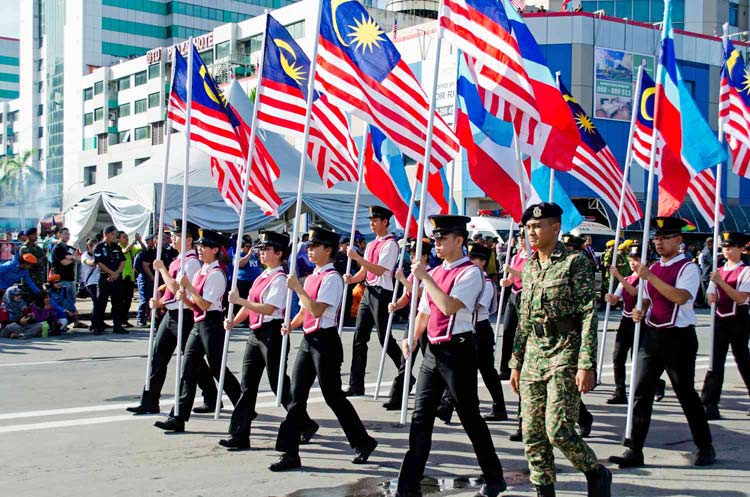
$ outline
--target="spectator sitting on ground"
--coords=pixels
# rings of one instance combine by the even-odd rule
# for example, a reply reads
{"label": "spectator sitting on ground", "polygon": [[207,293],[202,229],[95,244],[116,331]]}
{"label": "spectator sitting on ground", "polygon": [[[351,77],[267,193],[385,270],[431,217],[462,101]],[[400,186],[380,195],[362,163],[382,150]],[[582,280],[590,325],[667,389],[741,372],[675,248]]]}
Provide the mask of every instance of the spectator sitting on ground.
{"label": "spectator sitting on ground", "polygon": [[68,324],[68,320],[64,310],[51,300],[50,293],[44,290],[37,296],[37,301],[29,304],[29,308],[34,318],[34,322],[42,325],[42,336],[45,336],[44,330],[45,326],[47,331],[47,336],[57,336],[65,332]]}
{"label": "spectator sitting on ground", "polygon": [[[71,305],[71,299],[68,293],[73,291],[64,286],[60,276],[56,274],[52,274],[48,279],[48,291],[50,300],[55,309],[56,315],[59,319],[66,318],[66,323],[77,323],[78,313],[74,303]],[[75,296],[72,297],[72,302],[75,302]]]}
{"label": "spectator sitting on ground", "polygon": [[32,310],[23,299],[21,290],[16,284],[7,289],[3,297],[3,302],[2,307],[7,316],[0,331],[0,337],[5,338],[19,339],[35,337],[41,335],[43,331],[43,324],[35,321]]}
{"label": "spectator sitting on ground", "polygon": [[31,254],[24,254],[17,258],[0,264],[0,293],[22,281],[28,286],[34,294],[39,293],[40,289],[30,275],[29,271],[37,262],[36,257]]}

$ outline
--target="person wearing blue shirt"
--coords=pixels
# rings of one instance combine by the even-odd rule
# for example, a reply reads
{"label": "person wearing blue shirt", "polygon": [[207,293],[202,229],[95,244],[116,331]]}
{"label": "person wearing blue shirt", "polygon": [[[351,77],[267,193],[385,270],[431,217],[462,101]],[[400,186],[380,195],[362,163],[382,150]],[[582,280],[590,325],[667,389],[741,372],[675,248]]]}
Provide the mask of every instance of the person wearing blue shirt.
{"label": "person wearing blue shirt", "polygon": [[21,281],[23,281],[34,294],[37,294],[41,291],[29,274],[29,269],[37,263],[37,258],[31,254],[27,253],[4,263],[0,264],[0,293],[4,292],[9,287]]}
{"label": "person wearing blue shirt", "polygon": [[246,298],[251,287],[256,278],[264,271],[261,265],[257,255],[253,250],[253,243],[251,235],[244,235],[242,241],[242,245],[238,265],[239,267],[237,277],[237,288],[241,297]]}

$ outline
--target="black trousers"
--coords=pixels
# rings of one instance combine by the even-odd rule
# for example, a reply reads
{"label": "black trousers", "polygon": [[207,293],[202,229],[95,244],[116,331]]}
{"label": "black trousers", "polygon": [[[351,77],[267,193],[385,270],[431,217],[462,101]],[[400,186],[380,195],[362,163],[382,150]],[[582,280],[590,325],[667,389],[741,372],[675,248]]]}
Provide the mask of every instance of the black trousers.
{"label": "black trousers", "polygon": [[276,443],[276,451],[297,455],[299,451],[300,435],[304,429],[309,418],[307,414],[307,403],[312,385],[317,377],[322,394],[326,403],[336,416],[352,449],[364,446],[369,438],[366,430],[354,408],[341,389],[341,365],[343,361],[343,347],[335,326],[318,330],[309,334],[304,335],[297,354],[292,375],[291,390],[291,397],[286,418],[280,425]]}
{"label": "black trousers", "polygon": [[[259,386],[264,370],[272,390],[276,395],[277,391],[282,343],[282,336],[280,332],[282,320],[277,319],[263,324],[259,329],[250,330],[244,352],[241,383],[242,394],[235,405],[229,428],[229,433],[238,438],[246,438],[250,436],[251,426],[252,421],[257,417],[256,406]],[[291,398],[289,377],[284,372],[284,377],[281,398],[281,403],[286,410]],[[305,411],[303,417],[307,416],[306,427],[313,423]]]}
{"label": "black trousers", "polygon": [[701,399],[704,405],[715,407],[719,404],[724,377],[726,356],[730,345],[737,367],[750,396],[750,352],[748,348],[748,339],[750,335],[750,319],[747,306],[739,306],[735,316],[723,318],[715,317],[712,370],[707,372],[705,377],[701,395]]}
{"label": "black trousers", "polygon": [[121,278],[120,286],[119,312],[122,317],[122,322],[125,323],[128,319],[128,315],[133,299],[136,284],[134,280],[123,278]]}
{"label": "black trousers", "polygon": [[699,449],[705,449],[713,443],[705,412],[694,386],[695,364],[698,342],[694,326],[656,329],[643,325],[641,330],[640,343],[637,358],[637,373],[635,383],[632,438],[626,441],[625,445],[636,450],[643,450],[651,419],[654,398],[658,380],[662,373],[666,370],[678,400],[687,419],[694,442]]}
{"label": "black trousers", "polygon": [[94,309],[93,314],[95,322],[92,322],[92,328],[100,330],[104,330],[104,318],[107,302],[111,300],[111,315],[113,322],[113,329],[117,330],[122,329],[126,320],[123,315],[122,310],[122,293],[123,283],[120,277],[111,283],[105,276],[99,279],[98,297],[94,303]]}
{"label": "black trousers", "polygon": [[[198,375],[201,370],[201,364],[206,357],[211,375],[218,381],[220,377],[225,331],[223,325],[223,311],[209,311],[203,320],[196,323],[190,333],[185,348],[181,382],[179,404],[180,412],[179,419],[188,422],[193,405],[197,385]],[[241,395],[241,388],[239,382],[230,370],[226,367],[224,389],[234,406],[236,405]]]}
{"label": "black trousers", "polygon": [[477,356],[474,342],[470,334],[465,333],[453,337],[450,341],[437,345],[428,345],[420,370],[415,396],[415,404],[410,427],[409,448],[403,459],[398,481],[398,490],[402,492],[419,490],[431,448],[433,428],[439,402],[445,388],[449,389],[459,417],[463,427],[470,439],[485,479],[489,482],[499,481],[503,475],[502,467],[498,458],[486,423],[480,414],[477,390]]}
{"label": "black trousers", "polygon": [[615,342],[613,353],[613,362],[614,378],[616,389],[624,391],[626,387],[626,365],[628,354],[633,346],[635,324],[631,318],[623,316],[616,333]]}
{"label": "black trousers", "polygon": [[[368,343],[374,326],[377,330],[379,341],[383,347],[388,319],[388,306],[392,298],[392,291],[385,290],[380,287],[366,286],[359,308],[356,321],[356,328],[353,341],[352,360],[349,381],[349,385],[351,389],[363,391],[367,361]],[[403,380],[405,373],[405,364],[401,350],[391,333],[387,346],[387,353],[398,370],[398,374],[392,384],[390,394],[391,401],[401,401]]]}
{"label": "black trousers", "polygon": [[518,313],[521,297],[521,292],[510,295],[506,308],[504,320],[500,366],[500,372],[511,372],[508,365],[512,355],[513,349],[513,344],[518,324]]}
{"label": "black trousers", "polygon": [[[178,310],[169,310],[160,322],[154,338],[154,347],[151,365],[150,387],[147,392],[144,387],[141,399],[141,405],[147,407],[158,407],[162,389],[166,379],[168,365],[177,346],[178,324]],[[218,391],[208,366],[203,359],[195,363],[196,370],[195,376],[201,389],[205,404],[214,407]],[[194,324],[192,310],[184,309],[181,351],[184,349]]]}

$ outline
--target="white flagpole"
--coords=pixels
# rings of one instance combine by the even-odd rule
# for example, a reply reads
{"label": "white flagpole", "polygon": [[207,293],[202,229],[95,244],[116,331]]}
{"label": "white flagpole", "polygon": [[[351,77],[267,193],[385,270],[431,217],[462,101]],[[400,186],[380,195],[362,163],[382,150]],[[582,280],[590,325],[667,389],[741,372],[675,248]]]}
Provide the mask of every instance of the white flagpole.
{"label": "white flagpole", "polygon": [[[636,105],[632,111],[630,131],[629,135],[625,162],[619,200],[612,262],[610,267],[616,268],[619,243],[622,227],[622,213],[624,209],[624,201],[628,183],[630,165],[632,160],[632,145],[635,129],[635,124],[637,119],[638,107],[641,97],[640,91],[644,66],[643,64],[639,67],[636,84],[636,90],[633,101]],[[611,306],[607,300],[603,324],[602,337],[597,364],[597,384],[601,383],[604,356]],[[614,277],[610,275],[609,281],[608,294],[612,295],[614,287]]]}
{"label": "white flagpole", "polygon": [[[415,203],[416,193],[412,192],[404,229],[403,243],[401,248],[397,267],[401,269],[405,257],[409,231]],[[387,347],[385,345],[381,352],[381,356],[379,366],[374,396],[375,401],[379,399],[379,393],[387,351]],[[384,343],[387,344],[391,338],[394,316],[395,313],[390,312],[386,329],[385,339]],[[394,288],[391,301],[391,304],[395,304],[398,298],[399,282],[397,278],[394,283]],[[405,379],[407,373],[405,371]],[[412,298],[416,298],[414,295]]]}
{"label": "white flagpole", "polygon": [[[453,111],[453,117],[452,128],[455,133],[457,128],[458,100],[457,88],[458,74],[460,63],[460,59],[461,51],[456,48],[456,86],[454,90]],[[455,172],[457,159],[455,157],[451,162],[451,171],[449,183],[449,209],[448,214],[453,214],[454,194]]]}
{"label": "white flagpole", "polygon": [[[428,188],[429,174],[431,164],[432,146],[438,77],[442,43],[442,28],[438,25],[435,62],[433,73],[432,90],[428,118],[428,124],[423,169],[418,226],[417,227],[416,254],[417,261],[421,261],[423,246],[424,226],[426,215],[426,197]],[[413,346],[415,329],[419,280],[415,277],[412,284],[412,297],[410,303],[408,337],[407,341],[410,353],[406,359],[406,365],[405,372],[410,372],[413,358]],[[400,424],[404,425],[406,421],[410,382],[405,373],[403,387]],[[439,13],[443,4],[441,0]]]}
{"label": "white flagpole", "polygon": [[[170,156],[172,128],[172,120],[167,118],[163,176],[160,194],[160,206],[158,218],[156,260],[160,260],[162,255],[163,247],[163,229],[166,204],[166,197]],[[156,308],[152,308],[150,312],[150,326],[149,331],[148,354],[146,373],[145,391],[150,391],[151,384],[150,377],[152,370],[153,348],[154,336],[156,324]],[[155,271],[154,276],[152,297],[155,301],[158,297],[160,271]],[[173,84],[175,68],[176,64],[172,63],[172,67],[170,83],[170,90]]]}
{"label": "white flagpole", "polygon": [[[504,297],[507,287],[501,286],[498,309],[496,317],[495,330],[495,345],[497,343],[502,325],[504,330],[504,320],[505,312],[507,312],[507,303],[503,313],[503,307]],[[512,246],[514,242],[514,234],[515,222],[511,219],[507,240],[506,252],[504,265],[510,266],[511,252]],[[509,273],[507,271],[503,271],[503,280],[507,278]]]}
{"label": "white flagpole", "polygon": [[[303,142],[301,150],[293,232],[292,245],[289,262],[289,275],[295,275],[302,202],[307,157],[306,153],[309,141],[311,121],[311,112],[313,101],[316,66],[319,41],[317,37],[319,36],[322,13],[322,0],[318,4],[314,31],[316,38],[310,59],[310,67],[308,79],[306,110],[306,118]],[[286,368],[287,354],[289,347],[289,333],[283,336],[278,378],[276,403],[277,407],[281,406],[281,395]],[[292,295],[291,291],[287,290],[284,320],[284,326],[288,328],[291,320],[291,311]]]}
{"label": "white flagpole", "polygon": [[[249,186],[252,168],[258,124],[258,116],[260,87],[263,75],[263,68],[267,26],[268,22],[268,9],[265,13],[266,22],[264,27],[259,60],[259,69],[257,79],[258,83],[256,88],[253,111],[251,122],[251,129],[248,156],[245,162],[245,170],[242,201],[240,211],[236,245],[233,260],[233,272],[230,291],[234,292],[237,288],[240,254],[248,200]],[[225,330],[225,334],[223,348],[222,363],[220,371],[219,387],[217,393],[216,405],[214,413],[214,419],[220,419],[221,402],[227,367],[228,353],[231,330]],[[227,318],[230,322],[234,316],[234,304],[229,301]],[[277,391],[277,398],[282,394]]]}
{"label": "white flagpole", "polygon": [[[712,264],[712,272],[717,271],[718,261],[719,227],[719,222],[721,199],[722,163],[718,163],[716,173],[716,189],[714,202],[713,235]],[[710,305],[709,352],[709,358],[708,371],[711,372],[714,358],[714,344],[716,301]],[[718,138],[720,143],[724,144],[723,120],[720,116],[718,119]],[[726,49],[728,34],[728,23],[723,24],[722,46]]]}
{"label": "white flagpole", "polygon": [[[191,36],[188,41],[187,80],[187,92],[186,115],[185,134],[186,138],[185,153],[185,166],[183,180],[181,222],[182,220],[181,233],[180,270],[177,276],[178,281],[181,281],[184,271],[186,256],[187,218],[188,195],[190,164],[190,145],[193,72],[193,40]],[[177,351],[175,373],[175,393],[174,416],[179,418],[179,404],[183,346],[182,342],[185,306],[184,301],[180,299],[178,305],[177,342]]]}
{"label": "white flagpole", "polygon": [[[644,215],[641,258],[640,262],[644,267],[647,263],[647,252],[648,247],[654,184],[657,136],[657,128],[656,124],[659,108],[659,100],[656,99],[654,105],[652,140],[652,146],[650,152],[646,204]],[[641,325],[645,315],[635,324],[631,364],[631,375],[629,387],[625,439],[630,440],[632,433],[632,419],[633,415],[635,383],[637,375],[637,358],[639,349]],[[641,281],[638,287],[638,294],[636,307],[639,311],[643,311],[643,294],[646,281]],[[657,69],[657,85],[662,81],[663,67],[660,63]],[[665,12],[668,7],[665,3]]]}
{"label": "white flagpole", "polygon": [[[359,151],[358,160],[358,169],[357,167],[358,179],[356,189],[352,220],[351,226],[349,248],[353,247],[356,231],[358,211],[360,202],[360,197],[363,180],[363,168],[368,135],[368,125],[365,121],[363,125],[363,140]],[[342,334],[346,313],[347,287],[343,293],[339,316],[338,331],[338,335]],[[352,259],[347,257],[346,271],[344,275],[349,275],[351,270],[352,263]],[[387,348],[387,342],[384,348]]]}

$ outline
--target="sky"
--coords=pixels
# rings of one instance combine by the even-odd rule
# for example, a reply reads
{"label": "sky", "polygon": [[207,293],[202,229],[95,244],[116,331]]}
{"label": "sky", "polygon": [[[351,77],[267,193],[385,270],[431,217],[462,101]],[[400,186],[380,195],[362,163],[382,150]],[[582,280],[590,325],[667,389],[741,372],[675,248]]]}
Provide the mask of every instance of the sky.
{"label": "sky", "polygon": [[0,36],[15,38],[19,38],[19,0],[0,0],[3,12],[0,18]]}

